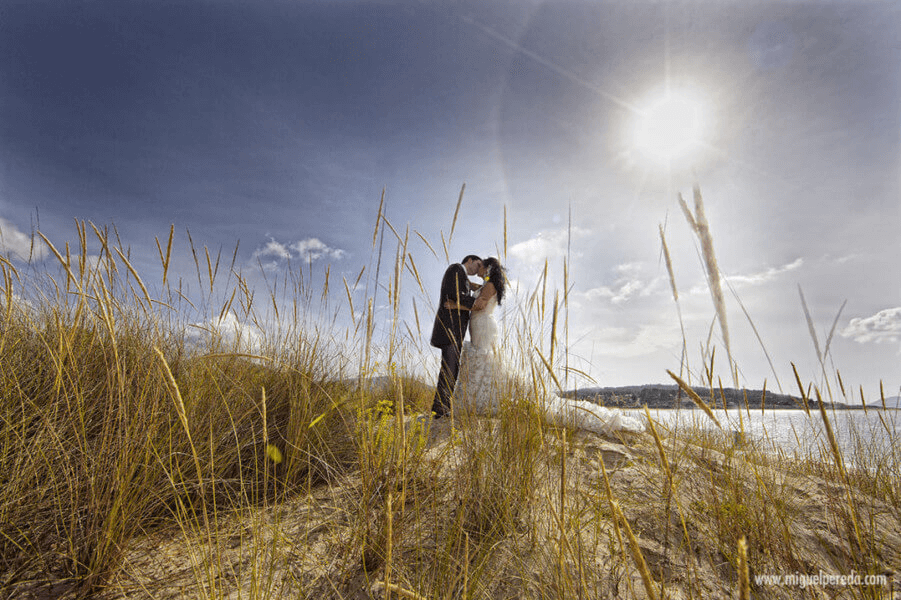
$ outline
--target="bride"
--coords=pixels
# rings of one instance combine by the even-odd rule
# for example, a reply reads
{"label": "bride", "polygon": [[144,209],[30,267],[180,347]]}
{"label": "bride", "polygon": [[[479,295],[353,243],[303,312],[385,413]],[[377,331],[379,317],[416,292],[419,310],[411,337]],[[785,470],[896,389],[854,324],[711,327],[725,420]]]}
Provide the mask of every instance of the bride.
{"label": "bride", "polygon": [[[508,382],[513,380],[512,372],[504,365],[497,346],[498,326],[493,313],[504,297],[506,284],[505,270],[497,259],[492,257],[484,260],[477,274],[483,278],[484,283],[478,290],[478,296],[471,309],[450,301],[445,304],[447,309],[472,310],[469,328],[471,341],[464,342],[461,355],[461,370],[455,389],[455,394],[458,405],[482,414],[495,414],[499,407],[499,400],[505,388],[510,389]],[[570,426],[599,433],[609,433],[613,431],[643,432],[644,427],[640,421],[621,412],[602,407],[592,402],[562,397],[550,393],[544,400],[545,418],[551,423]]]}

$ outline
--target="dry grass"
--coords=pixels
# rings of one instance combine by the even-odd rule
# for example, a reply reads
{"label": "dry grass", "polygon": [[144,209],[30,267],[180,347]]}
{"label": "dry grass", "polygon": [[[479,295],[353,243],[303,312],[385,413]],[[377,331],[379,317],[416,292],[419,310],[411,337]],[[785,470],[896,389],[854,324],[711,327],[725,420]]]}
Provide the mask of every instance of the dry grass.
{"label": "dry grass", "polygon": [[[374,338],[373,294],[355,307],[353,293],[363,274],[334,294],[309,287],[302,277],[272,285],[270,297],[259,301],[235,268],[220,269],[220,257],[190,246],[204,298],[189,300],[170,275],[174,228],[160,249],[160,284],[145,282],[114,233],[79,224],[77,256],[51,248],[58,264],[42,274],[3,260],[0,356],[0,597],[254,598],[891,598],[889,587],[807,588],[762,586],[754,576],[771,573],[887,574],[901,563],[901,454],[891,419],[881,421],[892,443],[876,452],[861,432],[852,453],[841,453],[822,402],[818,417],[828,431],[828,456],[787,457],[706,429],[650,427],[646,434],[604,438],[546,424],[536,400],[559,385],[554,371],[567,361],[556,337],[568,295],[548,297],[546,275],[537,283],[510,338],[520,350],[522,376],[502,387],[499,412],[491,417],[456,411],[452,422],[424,423],[414,417],[430,406],[432,388],[411,376],[413,330],[398,318],[402,289],[424,289],[406,242],[380,211],[372,245],[388,229],[398,240],[393,273],[385,286],[393,313],[388,349],[369,348]],[[264,333],[254,349],[223,336],[205,335],[194,341],[186,334],[192,300],[210,317],[232,316]],[[316,325],[315,305],[351,314],[354,328],[346,333]],[[261,316],[261,301],[280,311],[276,328]],[[677,375],[671,374],[703,411],[714,412]],[[349,369],[343,347],[359,348],[359,362]],[[373,377],[375,356],[387,356],[382,378]],[[101,260],[87,261],[90,233]]]}

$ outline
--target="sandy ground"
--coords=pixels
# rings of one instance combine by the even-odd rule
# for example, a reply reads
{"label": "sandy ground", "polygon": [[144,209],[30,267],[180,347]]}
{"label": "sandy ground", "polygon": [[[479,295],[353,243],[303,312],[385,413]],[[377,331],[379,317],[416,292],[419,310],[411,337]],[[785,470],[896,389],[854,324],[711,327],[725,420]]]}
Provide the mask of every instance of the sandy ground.
{"label": "sandy ground", "polygon": [[[730,535],[742,533],[749,538],[752,574],[849,574],[855,557],[853,520],[846,506],[847,490],[839,479],[752,462],[740,446],[725,452],[679,443],[667,447],[676,493],[670,493],[654,439],[646,433],[619,439],[579,433],[562,442],[559,430],[545,432],[529,501],[520,507],[503,533],[479,537],[479,527],[470,523],[456,529],[473,532],[465,541],[442,538],[453,518],[470,518],[478,510],[460,508],[474,460],[466,447],[478,436],[497,436],[498,422],[483,418],[474,432],[464,435],[439,421],[432,426],[415,473],[404,490],[394,490],[392,569],[386,574],[384,534],[369,557],[359,551],[363,529],[385,533],[385,489],[370,493],[358,472],[276,505],[221,516],[212,536],[198,531],[166,530],[135,542],[128,550],[123,566],[102,598],[382,598],[387,596],[384,579],[390,577],[392,597],[474,598],[647,598],[642,579],[629,552],[617,540],[623,534],[611,517],[601,465],[606,469],[612,494],[622,507],[657,586],[669,598],[737,598],[736,558]],[[876,535],[864,535],[864,542],[878,559],[873,569],[895,583],[872,592],[874,598],[901,598],[901,532],[898,508],[871,498],[853,488],[860,527]],[[859,598],[864,588],[752,584],[752,595],[758,598]],[[376,497],[370,517],[361,518],[361,504]],[[480,495],[499,504],[498,490]],[[752,512],[771,510],[773,515],[763,520]],[[407,499],[399,508],[397,498]]]}

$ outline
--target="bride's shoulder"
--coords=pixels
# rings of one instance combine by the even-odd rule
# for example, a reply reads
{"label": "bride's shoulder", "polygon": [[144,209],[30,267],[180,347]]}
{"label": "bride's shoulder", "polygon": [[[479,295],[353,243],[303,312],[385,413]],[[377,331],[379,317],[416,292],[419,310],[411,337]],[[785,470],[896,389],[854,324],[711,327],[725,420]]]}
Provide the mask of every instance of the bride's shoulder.
{"label": "bride's shoulder", "polygon": [[492,308],[498,304],[498,294],[496,289],[490,281],[483,286],[481,293],[480,298],[484,303],[484,308]]}

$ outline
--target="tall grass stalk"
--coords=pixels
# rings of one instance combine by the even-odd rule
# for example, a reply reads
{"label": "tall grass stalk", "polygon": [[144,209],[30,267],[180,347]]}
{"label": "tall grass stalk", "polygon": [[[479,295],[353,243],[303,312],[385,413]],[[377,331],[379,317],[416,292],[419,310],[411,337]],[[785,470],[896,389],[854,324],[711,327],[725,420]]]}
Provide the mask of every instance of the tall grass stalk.
{"label": "tall grass stalk", "polygon": [[739,584],[739,600],[750,600],[750,580],[748,562],[748,548],[746,539],[743,535],[738,542],[738,562]]}
{"label": "tall grass stalk", "polygon": [[[714,251],[712,235],[705,211],[700,187],[696,185],[693,190],[695,211],[693,215],[680,193],[678,199],[686,219],[699,241],[708,283],[729,361],[730,373],[733,372],[733,365],[730,338],[724,296],[722,291],[721,276]],[[735,381],[735,387],[739,387],[736,376]]]}
{"label": "tall grass stalk", "polygon": [[670,376],[698,407],[716,424],[718,428],[722,429],[722,426],[717,418],[711,409],[689,385],[679,377],[668,369],[667,372]]}
{"label": "tall grass stalk", "polygon": [[649,598],[655,600],[658,598],[657,588],[639,544],[619,504],[614,503],[614,508],[616,515],[626,533],[629,543],[632,559],[641,576],[642,582]]}

